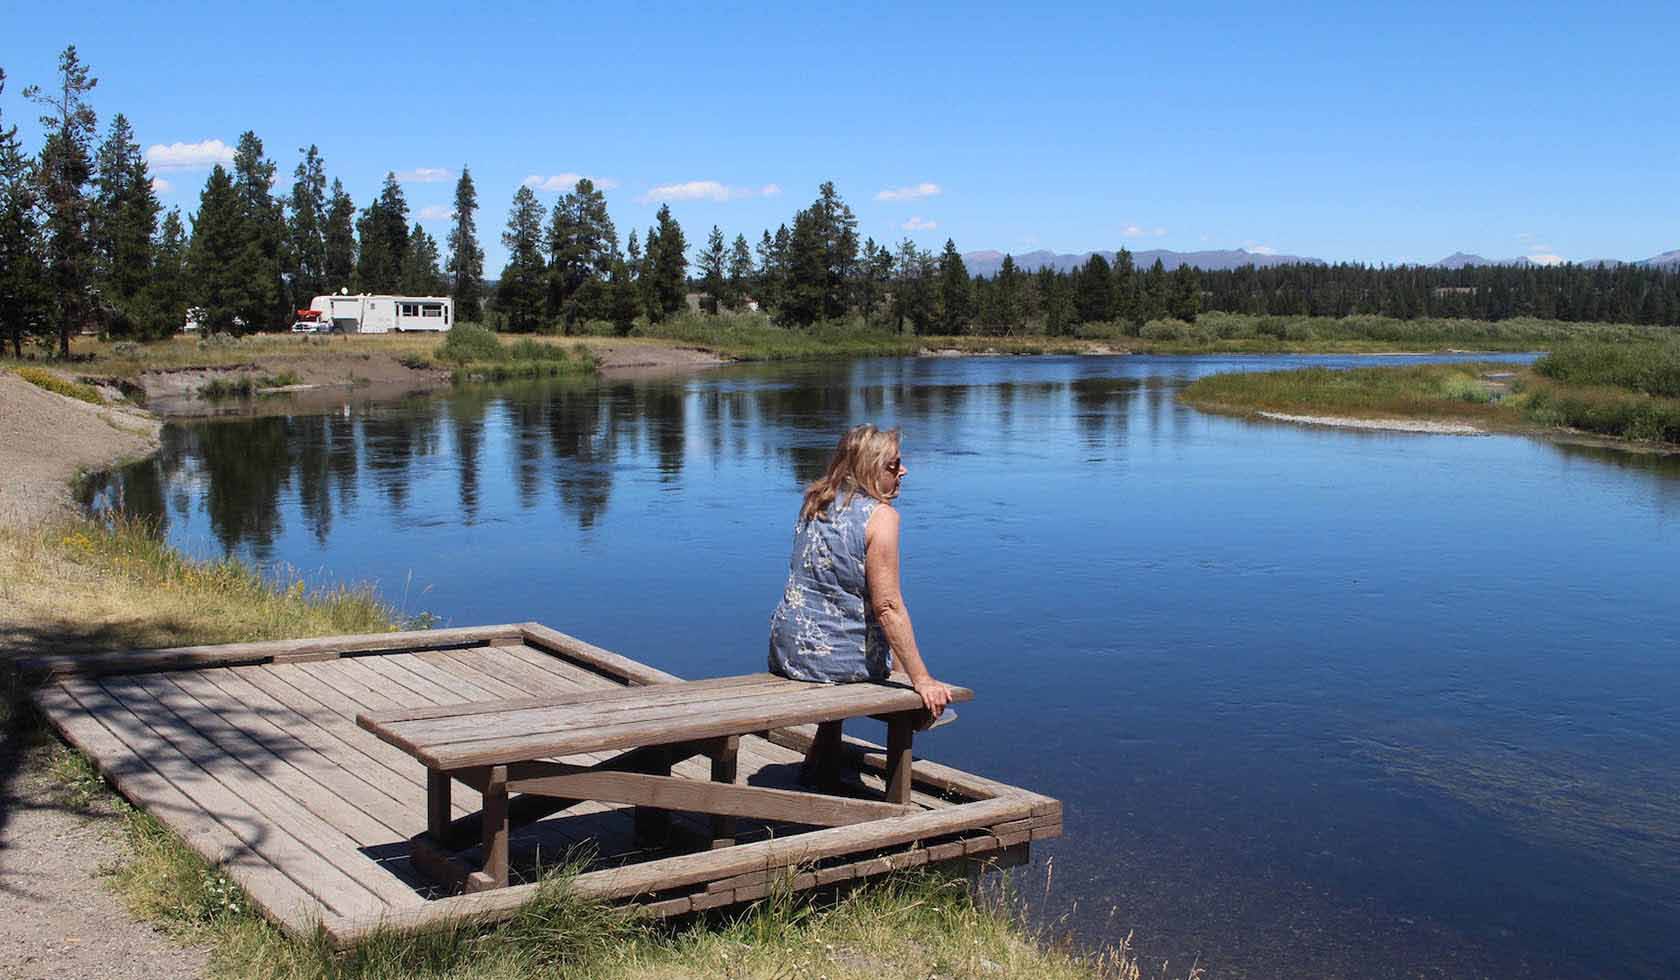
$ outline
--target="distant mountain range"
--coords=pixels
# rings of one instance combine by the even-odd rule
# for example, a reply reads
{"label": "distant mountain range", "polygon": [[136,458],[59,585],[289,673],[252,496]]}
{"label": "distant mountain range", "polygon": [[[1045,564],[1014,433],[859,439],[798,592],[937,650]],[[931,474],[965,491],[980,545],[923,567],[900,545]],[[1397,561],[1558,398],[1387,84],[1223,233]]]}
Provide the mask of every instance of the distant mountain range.
{"label": "distant mountain range", "polygon": [[[1148,269],[1158,258],[1169,271],[1188,264],[1209,271],[1227,270],[1249,265],[1264,267],[1298,263],[1327,264],[1323,259],[1291,255],[1251,252],[1244,249],[1185,252],[1159,249],[1132,252],[1134,264],[1140,269]],[[1012,255],[1015,265],[1026,273],[1049,267],[1063,273],[1085,265],[1094,253],[1112,264],[1116,252],[1104,250],[1078,253],[1056,253],[1045,249]],[[1526,267],[1550,264],[1525,256],[1496,260],[1472,253],[1456,252],[1432,264],[1434,268],[1455,269],[1467,267],[1496,265]],[[1574,260],[1575,264],[1589,266],[1613,266],[1625,264],[1655,268],[1680,269],[1680,248],[1645,259],[1627,263],[1614,259]],[[963,253],[964,264],[970,275],[994,276],[1001,267],[1005,252],[993,250]]]}
{"label": "distant mountain range", "polygon": [[[1297,256],[1252,252],[1242,249],[1187,252],[1164,250],[1132,251],[1134,265],[1140,269],[1148,269],[1159,258],[1169,272],[1185,264],[1206,270],[1228,270],[1248,265],[1267,266],[1302,263],[1325,264],[1321,259]],[[1105,261],[1112,262],[1116,252],[1103,250],[1079,253],[1056,253],[1046,250],[1038,250],[1013,255],[1015,265],[1023,271],[1035,271],[1048,267],[1064,272],[1085,265],[1093,254],[1101,255]],[[994,276],[1001,266],[1005,253],[993,250],[963,253],[964,266],[971,275]]]}
{"label": "distant mountain range", "polygon": [[[1432,264],[1434,268],[1456,269],[1472,266],[1500,265],[1523,267],[1556,264],[1538,262],[1526,256],[1499,260],[1492,260],[1476,254],[1456,252]],[[1650,258],[1631,262],[1614,259],[1596,259],[1574,260],[1574,264],[1586,266],[1614,266],[1626,264],[1644,267],[1673,269],[1680,266],[1680,250],[1671,250]]]}

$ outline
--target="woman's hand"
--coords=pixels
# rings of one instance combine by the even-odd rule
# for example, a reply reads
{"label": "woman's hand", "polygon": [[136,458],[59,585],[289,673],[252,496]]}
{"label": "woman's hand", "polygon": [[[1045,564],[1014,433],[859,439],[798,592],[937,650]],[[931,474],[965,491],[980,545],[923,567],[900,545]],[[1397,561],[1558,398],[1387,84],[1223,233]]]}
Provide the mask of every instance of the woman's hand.
{"label": "woman's hand", "polygon": [[945,685],[928,675],[920,679],[913,680],[912,685],[917,694],[921,697],[926,708],[934,719],[938,718],[951,700],[950,691]]}

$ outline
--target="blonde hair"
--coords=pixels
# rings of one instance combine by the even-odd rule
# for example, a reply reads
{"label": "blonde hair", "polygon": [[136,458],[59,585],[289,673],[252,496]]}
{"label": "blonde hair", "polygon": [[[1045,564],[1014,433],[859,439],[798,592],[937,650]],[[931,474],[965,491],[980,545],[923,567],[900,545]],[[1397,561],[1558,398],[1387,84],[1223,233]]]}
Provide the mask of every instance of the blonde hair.
{"label": "blonde hair", "polygon": [[842,436],[823,476],[809,485],[805,491],[799,519],[804,521],[823,516],[843,488],[847,493],[846,504],[860,491],[880,501],[886,501],[897,495],[895,490],[887,491],[887,463],[900,454],[900,432],[897,428],[882,430],[871,424],[854,426]]}

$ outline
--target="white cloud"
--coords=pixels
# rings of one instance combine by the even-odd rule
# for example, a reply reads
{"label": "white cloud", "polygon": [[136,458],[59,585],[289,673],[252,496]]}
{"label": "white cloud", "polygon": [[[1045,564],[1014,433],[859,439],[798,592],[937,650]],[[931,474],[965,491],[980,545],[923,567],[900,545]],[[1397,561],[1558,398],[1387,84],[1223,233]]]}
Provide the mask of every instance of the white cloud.
{"label": "white cloud", "polygon": [[570,191],[578,181],[586,177],[591,180],[597,190],[603,191],[613,189],[619,186],[619,182],[613,179],[568,172],[549,176],[533,175],[524,178],[522,184],[535,190],[553,192],[563,192]]}
{"label": "white cloud", "polygon": [[1246,247],[1248,252],[1259,255],[1265,255],[1269,256],[1278,254],[1278,250],[1272,246],[1261,244],[1253,244]]}
{"label": "white cloud", "polygon": [[781,195],[782,190],[778,184],[772,183],[758,187],[730,186],[714,180],[698,180],[655,186],[638,198],[639,203],[648,204],[658,202],[701,200],[720,202]]}
{"label": "white cloud", "polygon": [[1531,262],[1544,266],[1561,265],[1567,260],[1556,253],[1550,245],[1537,244],[1530,247],[1527,257]]}
{"label": "white cloud", "polygon": [[234,149],[218,139],[209,139],[194,143],[154,144],[146,152],[147,163],[155,170],[173,170],[206,169],[218,163],[231,164],[235,155]]}
{"label": "white cloud", "polygon": [[431,183],[444,182],[454,178],[454,172],[445,168],[436,168],[423,167],[400,172],[395,175],[401,183]]}
{"label": "white cloud", "polygon": [[167,194],[173,190],[173,185],[167,180],[161,177],[153,177],[151,184],[153,192],[157,194]]}
{"label": "white cloud", "polygon": [[901,228],[906,231],[929,231],[937,229],[938,225],[937,221],[929,219],[924,219],[920,216],[912,216],[910,219],[902,224]]}
{"label": "white cloud", "polygon": [[915,185],[881,190],[874,196],[877,201],[905,201],[922,199],[942,195],[942,188],[933,182],[923,182]]}
{"label": "white cloud", "polygon": [[1168,233],[1164,227],[1147,228],[1134,224],[1128,224],[1120,233],[1125,237],[1131,238],[1154,237],[1164,237]]}
{"label": "white cloud", "polygon": [[452,208],[440,205],[432,205],[421,208],[417,217],[422,220],[449,220],[452,216]]}

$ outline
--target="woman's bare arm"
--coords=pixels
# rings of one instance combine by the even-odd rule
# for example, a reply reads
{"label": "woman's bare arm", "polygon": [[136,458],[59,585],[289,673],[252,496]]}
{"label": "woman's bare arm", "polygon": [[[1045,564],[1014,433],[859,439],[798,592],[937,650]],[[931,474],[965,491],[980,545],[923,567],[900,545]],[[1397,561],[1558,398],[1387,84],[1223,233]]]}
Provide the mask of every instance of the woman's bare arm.
{"label": "woman's bare arm", "polygon": [[900,588],[899,559],[899,514],[888,504],[883,503],[875,509],[866,526],[866,582],[871,604],[892,651],[931,714],[937,718],[949,702],[949,692],[944,685],[933,678],[924,663],[917,647],[911,622]]}

